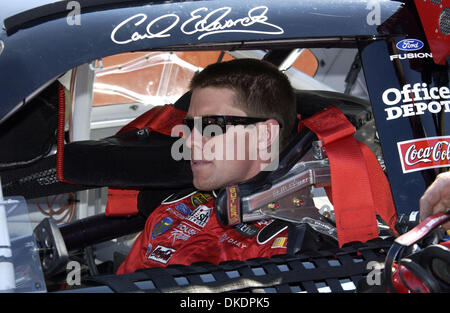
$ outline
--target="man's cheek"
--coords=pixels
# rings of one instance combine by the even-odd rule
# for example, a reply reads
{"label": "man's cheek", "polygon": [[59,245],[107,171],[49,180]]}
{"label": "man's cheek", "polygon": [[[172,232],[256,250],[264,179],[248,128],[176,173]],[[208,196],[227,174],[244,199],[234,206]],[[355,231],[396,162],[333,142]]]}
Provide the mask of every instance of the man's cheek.
{"label": "man's cheek", "polygon": [[204,155],[204,159],[208,161],[221,160],[227,160],[227,147],[226,149],[227,144],[225,140],[224,141],[224,136],[216,136],[207,141],[204,145],[203,153]]}
{"label": "man's cheek", "polygon": [[231,161],[242,160],[248,160],[248,150],[247,148],[248,140],[245,133],[239,133],[235,131],[234,132],[228,131],[225,142],[222,152],[225,160]]}

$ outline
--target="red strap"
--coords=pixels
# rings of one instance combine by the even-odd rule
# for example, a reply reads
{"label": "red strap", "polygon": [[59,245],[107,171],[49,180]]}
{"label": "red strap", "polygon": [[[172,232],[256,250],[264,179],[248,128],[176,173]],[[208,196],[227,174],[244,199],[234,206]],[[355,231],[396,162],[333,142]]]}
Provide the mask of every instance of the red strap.
{"label": "red strap", "polygon": [[390,187],[388,180],[372,150],[363,143],[358,141],[366,161],[374,203],[378,214],[396,235],[398,234],[395,229],[395,225],[397,217],[396,211]]}
{"label": "red strap", "polygon": [[148,127],[150,131],[155,131],[159,133],[171,136],[172,128],[176,125],[181,125],[186,114],[186,112],[182,110],[176,108],[171,105],[165,105],[163,106],[155,106],[150,110],[140,116],[130,123],[124,126],[118,133],[122,133],[128,131],[139,129],[143,129],[144,127]]}
{"label": "red strap", "polygon": [[325,151],[328,157],[330,165],[332,197],[339,244],[342,248],[345,243],[356,241],[366,242],[379,236],[376,218],[376,212],[393,228],[396,214],[395,209],[387,180],[379,165],[377,160],[369,148],[358,141],[353,137],[355,129],[342,112],[337,107],[332,106],[300,123],[312,130],[324,144]]}

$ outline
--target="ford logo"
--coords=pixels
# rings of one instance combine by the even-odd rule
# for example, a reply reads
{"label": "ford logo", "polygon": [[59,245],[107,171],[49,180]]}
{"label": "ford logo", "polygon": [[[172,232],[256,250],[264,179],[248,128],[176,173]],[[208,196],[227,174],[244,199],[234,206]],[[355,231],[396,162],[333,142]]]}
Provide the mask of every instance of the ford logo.
{"label": "ford logo", "polygon": [[422,49],[424,47],[424,43],[421,41],[417,39],[406,39],[399,41],[396,45],[396,46],[399,50],[406,51],[414,51]]}

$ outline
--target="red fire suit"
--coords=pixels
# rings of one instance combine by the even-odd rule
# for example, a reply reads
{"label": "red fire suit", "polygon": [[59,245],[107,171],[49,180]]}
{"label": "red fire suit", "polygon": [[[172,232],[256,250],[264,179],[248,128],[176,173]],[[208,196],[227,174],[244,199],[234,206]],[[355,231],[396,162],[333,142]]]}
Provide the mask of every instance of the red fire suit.
{"label": "red fire suit", "polygon": [[271,232],[263,231],[273,220],[265,220],[249,223],[242,223],[233,227],[221,225],[217,220],[214,208],[215,198],[213,193],[208,193],[195,191],[178,199],[167,199],[151,213],[146,222],[145,227],[133,245],[126,259],[118,269],[117,274],[131,273],[138,269],[153,267],[164,267],[170,264],[178,264],[189,265],[194,262],[205,261],[216,264],[229,260],[245,260],[258,257],[268,257],[278,254],[286,254],[287,236],[287,227],[281,228]]}

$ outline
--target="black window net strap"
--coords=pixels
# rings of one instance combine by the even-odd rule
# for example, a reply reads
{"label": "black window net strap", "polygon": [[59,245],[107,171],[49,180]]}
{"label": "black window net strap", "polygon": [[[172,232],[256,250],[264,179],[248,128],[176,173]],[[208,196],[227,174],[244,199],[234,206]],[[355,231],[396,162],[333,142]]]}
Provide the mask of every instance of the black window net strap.
{"label": "black window net strap", "polygon": [[109,287],[113,292],[119,293],[123,293],[127,292],[128,293],[143,292],[143,290],[137,287],[131,280],[125,279],[115,275],[107,275],[103,276],[98,276],[89,278],[83,283],[93,285],[105,285]]}
{"label": "black window net strap", "polygon": [[[138,291],[172,293],[211,293],[244,291],[249,292],[274,292],[278,293],[301,292],[311,293],[324,292],[355,292],[358,281],[367,276],[371,269],[367,264],[371,261],[383,262],[386,256],[385,251],[393,242],[376,241],[347,248],[343,250],[316,252],[293,255],[280,255],[269,258],[258,258],[245,261],[230,261],[215,265],[207,262],[197,263],[189,266],[179,265],[173,265],[166,268],[153,268],[140,270],[132,274],[118,275],[110,281],[102,279],[105,284],[113,283],[111,289],[118,292],[134,292]],[[119,280],[128,281],[122,285],[118,284]],[[125,288],[133,285],[129,291]],[[137,290],[138,286],[146,286]]]}

